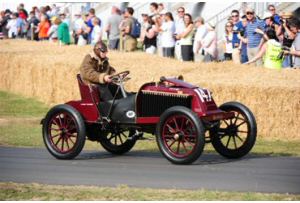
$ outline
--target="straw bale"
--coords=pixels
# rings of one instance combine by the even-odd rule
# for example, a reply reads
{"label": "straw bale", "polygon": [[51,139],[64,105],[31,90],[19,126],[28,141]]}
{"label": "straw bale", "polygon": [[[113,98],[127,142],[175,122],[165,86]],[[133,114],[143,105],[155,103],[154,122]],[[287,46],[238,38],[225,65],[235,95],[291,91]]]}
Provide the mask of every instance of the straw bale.
{"label": "straw bale", "polygon": [[[146,54],[141,52],[129,53],[123,53],[111,51],[109,55],[111,65],[119,71],[130,70],[132,79],[126,84],[126,88],[131,91],[138,91],[139,87],[146,82],[154,81],[158,81],[161,76],[174,76],[182,74],[186,81],[208,89],[212,91],[215,101],[219,105],[227,101],[231,101],[235,100],[243,103],[253,111],[257,120],[259,136],[267,138],[286,140],[300,139],[299,127],[300,121],[300,70],[295,70],[287,69],[280,71],[272,70],[250,66],[240,65],[236,65],[230,62],[205,64],[203,63],[181,62],[173,59],[168,59]],[[31,42],[20,40],[1,40],[0,45],[0,89],[21,94],[30,97],[34,97],[50,105],[52,105],[80,98],[76,79],[76,75],[79,71],[79,67],[85,55],[91,51],[92,47],[88,46],[82,47],[77,47],[73,45],[60,47],[58,45],[47,42]]]}

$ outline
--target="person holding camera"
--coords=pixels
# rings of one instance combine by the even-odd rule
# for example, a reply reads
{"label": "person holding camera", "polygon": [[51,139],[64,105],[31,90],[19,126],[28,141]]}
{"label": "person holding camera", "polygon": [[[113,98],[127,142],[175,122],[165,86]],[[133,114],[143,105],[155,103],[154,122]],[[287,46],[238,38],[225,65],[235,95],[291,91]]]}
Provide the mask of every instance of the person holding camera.
{"label": "person holding camera", "polygon": [[264,43],[262,47],[255,57],[254,57],[246,63],[244,64],[250,64],[255,62],[260,59],[264,58],[264,67],[272,69],[275,69],[280,70],[282,67],[282,59],[283,61],[282,55],[281,57],[283,51],[280,43],[276,35],[276,33],[274,29],[272,28],[268,28],[265,33],[267,35],[268,39],[268,41]]}
{"label": "person holding camera", "polygon": [[100,41],[95,44],[93,51],[85,56],[83,61],[80,67],[80,74],[82,79],[85,84],[92,85],[97,85],[99,88],[100,95],[100,99],[103,101],[107,101],[112,99],[113,97],[112,91],[110,87],[110,83],[112,82],[111,77],[116,71],[113,67],[111,67],[108,61],[107,55],[108,51],[107,46],[102,42]]}
{"label": "person holding camera", "polygon": [[290,49],[284,51],[284,54],[289,55],[294,57],[293,64],[291,65],[295,68],[300,68],[300,24],[299,20],[296,19],[292,19],[289,24],[289,25],[291,32],[295,34],[296,36]]}
{"label": "person holding camera", "polygon": [[[280,20],[281,24],[278,30],[277,35],[278,35],[281,42],[282,42],[282,46],[290,49],[296,36],[296,34],[291,31],[290,28],[290,22],[292,18],[292,13],[288,12],[284,12],[286,13],[281,13],[280,17],[282,18]],[[285,68],[292,67],[292,56],[290,55],[285,55],[283,63],[283,67]]]}

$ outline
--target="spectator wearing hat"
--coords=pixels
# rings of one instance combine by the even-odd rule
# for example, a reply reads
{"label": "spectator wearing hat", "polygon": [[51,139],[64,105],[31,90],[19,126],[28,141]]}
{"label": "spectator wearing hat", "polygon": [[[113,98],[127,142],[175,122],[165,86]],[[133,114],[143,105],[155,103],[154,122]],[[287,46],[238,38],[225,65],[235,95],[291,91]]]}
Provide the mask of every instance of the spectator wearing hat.
{"label": "spectator wearing hat", "polygon": [[273,18],[275,24],[280,25],[281,24],[280,20],[280,16],[276,13],[276,9],[274,5],[273,4],[269,4],[271,5],[268,5],[268,10],[271,14]]}
{"label": "spectator wearing hat", "polygon": [[55,22],[57,18],[56,16],[55,16],[51,18],[51,25],[50,29],[49,29],[47,34],[48,34],[49,41],[52,42],[57,42],[58,38],[58,24],[56,23]]}
{"label": "spectator wearing hat", "polygon": [[240,40],[238,36],[239,33],[243,30],[243,26],[241,21],[240,18],[240,14],[238,10],[233,10],[232,9],[230,19],[231,17],[231,22],[233,23],[232,34],[232,41],[231,39],[232,45],[232,59],[234,63],[238,64],[242,63],[240,61],[240,49],[239,51]]}
{"label": "spectator wearing hat", "polygon": [[175,49],[175,57],[179,60],[183,59],[182,58],[181,51],[181,40],[178,40],[176,37],[176,35],[179,35],[183,33],[185,29],[184,17],[185,13],[185,8],[183,7],[179,7],[177,10],[177,18],[175,20],[175,36],[176,40]]}
{"label": "spectator wearing hat", "polygon": [[207,31],[208,31],[201,43],[204,51],[204,62],[209,62],[216,61],[217,59],[218,54],[217,47],[217,35],[215,30],[215,26],[211,23],[206,23]]}
{"label": "spectator wearing hat", "polygon": [[[245,33],[245,37],[241,37],[242,40],[246,43],[247,43],[247,53],[249,60],[253,60],[251,59],[254,58],[259,51],[261,43],[262,37],[263,37],[263,33],[260,32],[260,30],[264,31],[264,22],[258,19],[255,15],[255,13],[253,9],[248,7],[247,9],[246,7],[246,15],[248,22]],[[256,66],[260,66],[262,65],[262,61],[263,60],[259,59],[257,60],[256,61]]]}
{"label": "spectator wearing hat", "polygon": [[198,61],[202,62],[204,59],[204,53],[201,42],[203,42],[202,41],[206,35],[208,31],[205,25],[204,19],[202,17],[198,17],[197,19],[196,17],[195,24],[196,28],[196,32],[193,45],[194,59],[197,63]]}
{"label": "spectator wearing hat", "polygon": [[290,31],[297,35],[296,36],[293,42],[291,49],[287,50],[285,50],[285,54],[288,55],[293,56],[293,62],[292,67],[300,69],[300,21],[294,18],[292,19],[291,19],[289,23]]}
{"label": "spectator wearing hat", "polygon": [[108,19],[105,31],[107,33],[109,42],[109,48],[115,50],[119,49],[120,37],[120,33],[119,26],[122,20],[122,18],[120,15],[120,9],[115,6],[113,6],[111,10],[111,15]]}

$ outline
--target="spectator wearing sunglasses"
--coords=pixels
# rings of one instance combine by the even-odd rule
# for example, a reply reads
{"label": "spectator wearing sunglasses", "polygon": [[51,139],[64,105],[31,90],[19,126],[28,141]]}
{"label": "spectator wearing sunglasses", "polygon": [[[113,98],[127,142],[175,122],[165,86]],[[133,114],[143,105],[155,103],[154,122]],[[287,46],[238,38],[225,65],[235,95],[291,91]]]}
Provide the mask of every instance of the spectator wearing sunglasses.
{"label": "spectator wearing sunglasses", "polygon": [[[248,22],[245,32],[245,36],[240,39],[245,43],[247,43],[247,53],[249,60],[253,59],[259,51],[260,49],[261,42],[263,37],[263,33],[260,30],[264,32],[264,22],[260,20],[255,16],[255,11],[251,8],[246,8],[246,15]],[[256,62],[256,66],[262,66],[262,61],[260,57]]]}
{"label": "spectator wearing sunglasses", "polygon": [[[176,36],[182,34],[184,32],[185,28],[184,18],[185,12],[185,8],[183,7],[179,7],[177,10],[177,18],[175,20],[175,32],[174,36],[176,39]],[[182,58],[181,49],[181,41],[182,40],[178,39],[175,44],[175,57],[179,60],[183,59]]]}
{"label": "spectator wearing sunglasses", "polygon": [[233,46],[232,53],[232,59],[234,63],[239,64],[240,64],[240,50],[239,52],[240,38],[239,40],[238,34],[243,30],[243,26],[241,21],[240,19],[240,15],[238,10],[232,10],[231,15],[231,21],[233,24],[233,28],[232,33],[233,31],[232,40],[232,48]]}

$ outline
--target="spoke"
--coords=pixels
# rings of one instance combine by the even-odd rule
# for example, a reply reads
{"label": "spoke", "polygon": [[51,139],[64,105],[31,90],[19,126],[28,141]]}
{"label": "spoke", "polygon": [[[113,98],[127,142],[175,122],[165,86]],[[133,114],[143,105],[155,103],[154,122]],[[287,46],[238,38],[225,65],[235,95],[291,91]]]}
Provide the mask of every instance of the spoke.
{"label": "spoke", "polygon": [[184,123],[185,118],[183,116],[181,122],[180,130],[182,130],[185,122]]}
{"label": "spoke", "polygon": [[190,142],[190,141],[185,138],[184,140],[187,142],[188,142],[189,145],[193,147],[194,147],[195,143]]}
{"label": "spoke", "polygon": [[61,127],[63,127],[62,121],[59,113],[58,117],[59,121]]}
{"label": "spoke", "polygon": [[64,151],[64,140],[66,139],[62,138],[62,144],[61,151]]}
{"label": "spoke", "polygon": [[70,136],[68,137],[76,137],[78,136],[68,132],[65,133],[68,135]]}
{"label": "spoke", "polygon": [[231,124],[228,124],[226,120],[223,120],[226,125],[229,126]]}
{"label": "spoke", "polygon": [[184,148],[184,149],[187,153],[189,151],[187,150],[185,145],[183,141],[182,144]]}
{"label": "spoke", "polygon": [[70,149],[68,141],[69,138],[68,138],[64,141],[66,141],[66,144],[68,148],[68,151]]}
{"label": "spoke", "polygon": [[111,133],[109,138],[107,138],[109,141],[113,139],[115,136],[113,133]]}
{"label": "spoke", "polygon": [[246,121],[244,121],[235,127],[237,127],[237,128],[246,123]]}
{"label": "spoke", "polygon": [[176,119],[177,118],[173,118],[174,124],[175,122],[176,131],[180,130],[179,129]]}
{"label": "spoke", "polygon": [[240,115],[239,111],[234,122],[234,126],[235,125],[238,119],[239,114]]}
{"label": "spoke", "polygon": [[117,144],[117,134],[114,138],[114,142],[116,146]]}
{"label": "spoke", "polygon": [[72,137],[67,138],[73,143],[71,144],[75,144],[75,142],[70,138]]}
{"label": "spoke", "polygon": [[172,146],[176,141],[175,138],[169,146],[167,143],[166,143],[170,149]]}
{"label": "spoke", "polygon": [[121,133],[127,140],[128,136],[125,134],[124,133],[124,132],[121,132]]}
{"label": "spoke", "polygon": [[120,134],[118,136],[121,142],[122,145],[123,143],[123,141]]}
{"label": "spoke", "polygon": [[166,124],[166,125],[171,133],[175,133],[176,131],[168,124]]}
{"label": "spoke", "polygon": [[236,135],[237,138],[243,143],[244,143],[244,140],[238,135]]}
{"label": "spoke", "polygon": [[52,139],[62,134],[60,133],[57,134],[52,136],[51,134],[51,137]]}
{"label": "spoke", "polygon": [[60,129],[50,128],[50,130],[59,131],[60,131]]}
{"label": "spoke", "polygon": [[233,136],[233,138],[235,149],[237,149],[237,144],[236,143],[235,136]]}
{"label": "spoke", "polygon": [[229,136],[226,146],[227,149],[231,138],[231,136]]}
{"label": "spoke", "polygon": [[62,138],[62,137],[61,135],[55,144],[56,147],[60,141]]}
{"label": "spoke", "polygon": [[180,149],[180,141],[178,141],[177,149],[176,153],[178,154]]}
{"label": "spoke", "polygon": [[53,119],[53,123],[57,126],[59,127],[60,125],[54,120],[56,119]]}

